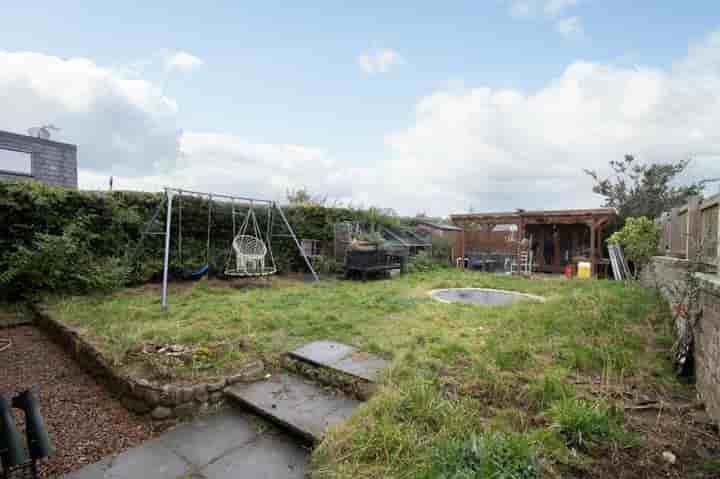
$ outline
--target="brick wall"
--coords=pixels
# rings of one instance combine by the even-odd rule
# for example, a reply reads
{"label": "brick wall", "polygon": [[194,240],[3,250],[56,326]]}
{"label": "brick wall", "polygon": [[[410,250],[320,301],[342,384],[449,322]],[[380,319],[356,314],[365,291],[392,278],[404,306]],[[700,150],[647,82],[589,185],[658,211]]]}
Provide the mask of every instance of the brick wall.
{"label": "brick wall", "polygon": [[77,178],[77,149],[76,145],[69,144],[7,132],[0,130],[0,149],[29,153],[31,157],[31,174],[8,171],[0,163],[0,180],[7,179],[32,179],[52,185],[77,189],[78,185]]}
{"label": "brick wall", "polygon": [[[715,421],[720,422],[720,276],[715,272],[695,273],[700,283],[699,307],[695,308],[698,315],[693,331],[695,347],[694,352],[698,392],[705,404],[709,414]],[[673,285],[683,281],[690,264],[687,260],[670,257],[654,257],[650,263],[643,271],[641,275],[641,282],[644,286],[657,288],[670,303],[675,302],[673,295]],[[713,267],[708,266],[708,271]]]}

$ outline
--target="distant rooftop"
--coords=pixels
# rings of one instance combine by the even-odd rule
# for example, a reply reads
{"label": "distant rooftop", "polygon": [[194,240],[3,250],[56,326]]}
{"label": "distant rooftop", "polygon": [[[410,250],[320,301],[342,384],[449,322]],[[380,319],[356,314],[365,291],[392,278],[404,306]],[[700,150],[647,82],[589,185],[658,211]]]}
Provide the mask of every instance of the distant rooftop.
{"label": "distant rooftop", "polygon": [[441,223],[437,223],[425,221],[419,221],[418,224],[420,224],[428,226],[436,229],[448,231],[462,231],[462,229],[456,226],[448,224]]}
{"label": "distant rooftop", "polygon": [[617,216],[617,211],[613,208],[595,208],[593,209],[577,209],[555,210],[523,210],[519,209],[512,212],[498,212],[470,213],[456,214],[450,215],[451,221],[456,222],[456,221],[489,220],[496,219],[499,221],[508,221],[519,220],[525,218],[540,217],[549,218],[558,217],[573,218],[594,217],[601,216],[613,218]]}

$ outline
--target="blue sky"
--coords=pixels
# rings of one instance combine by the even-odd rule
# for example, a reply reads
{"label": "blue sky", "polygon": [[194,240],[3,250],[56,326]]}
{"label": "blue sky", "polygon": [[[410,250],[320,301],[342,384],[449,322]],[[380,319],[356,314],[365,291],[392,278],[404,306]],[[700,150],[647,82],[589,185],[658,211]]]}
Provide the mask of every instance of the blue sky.
{"label": "blue sky", "polygon": [[[601,168],[609,156],[629,152],[661,161],[702,151],[695,174],[711,173],[718,144],[716,133],[707,131],[720,91],[712,79],[702,83],[713,101],[681,124],[667,124],[668,112],[681,105],[690,113],[708,100],[690,93],[698,88],[687,82],[689,66],[677,73],[676,64],[701,62],[704,74],[720,76],[715,32],[720,26],[720,2],[561,0],[490,0],[482,2],[367,2],[255,2],[151,2],[57,2],[4,6],[0,50],[13,69],[28,65],[24,73],[0,75],[0,107],[14,115],[0,113],[0,128],[21,132],[36,123],[53,122],[63,128],[59,139],[79,143],[82,181],[86,187],[99,187],[111,173],[126,187],[151,189],[170,184],[282,196],[284,189],[302,186],[338,199],[395,208],[409,215],[421,210],[439,214],[474,209],[593,206],[598,203],[579,172],[582,167]],[[91,85],[70,96],[36,84],[34,77],[49,83],[56,74],[59,85]],[[631,102],[650,91],[655,93],[630,108],[595,109],[593,102]],[[579,122],[596,135],[562,131]],[[566,105],[545,118],[546,102]],[[179,53],[191,61],[169,67]],[[156,105],[166,100],[176,106],[167,111]],[[581,95],[572,98],[579,77]],[[687,53],[695,45],[702,54]],[[72,59],[89,63],[67,65]]]}

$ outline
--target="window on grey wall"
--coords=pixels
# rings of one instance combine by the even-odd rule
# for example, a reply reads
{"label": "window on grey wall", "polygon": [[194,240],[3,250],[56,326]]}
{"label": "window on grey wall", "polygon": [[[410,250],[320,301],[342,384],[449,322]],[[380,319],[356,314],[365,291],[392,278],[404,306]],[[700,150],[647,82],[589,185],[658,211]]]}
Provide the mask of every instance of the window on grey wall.
{"label": "window on grey wall", "polygon": [[31,174],[31,154],[29,153],[10,150],[0,149],[0,169],[9,172],[25,174]]}

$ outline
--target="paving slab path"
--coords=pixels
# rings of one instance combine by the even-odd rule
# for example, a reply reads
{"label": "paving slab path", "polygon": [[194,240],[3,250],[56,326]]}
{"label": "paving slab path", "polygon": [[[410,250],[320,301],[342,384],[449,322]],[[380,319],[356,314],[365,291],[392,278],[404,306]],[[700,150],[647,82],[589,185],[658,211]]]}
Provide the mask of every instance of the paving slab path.
{"label": "paving slab path", "polygon": [[294,438],[249,415],[227,408],[213,415],[199,418],[192,422],[175,427],[156,438],[116,456],[109,457],[65,476],[65,479],[226,479],[244,477],[258,479],[303,479],[307,471],[310,451]]}
{"label": "paving slab path", "polygon": [[352,346],[332,341],[323,340],[311,342],[287,354],[296,359],[321,367],[337,371],[371,382],[376,381],[378,372],[387,366],[387,362],[380,357],[358,350]]}
{"label": "paving slab path", "polygon": [[233,400],[259,414],[304,437],[315,444],[323,439],[326,429],[347,418],[360,403],[356,400],[326,390],[314,383],[299,376],[284,373],[273,376],[267,380],[246,384],[238,384],[227,389],[226,394]]}
{"label": "paving slab path", "polygon": [[[179,426],[142,445],[84,468],[64,479],[129,479],[133,478],[156,479],[219,479],[245,477],[256,479],[302,479],[307,471],[310,451],[294,436],[298,435],[313,443],[321,442],[326,430],[349,416],[360,402],[301,376],[282,372],[257,382],[232,386],[224,392],[231,401],[279,425],[295,435],[291,436],[268,427],[267,422],[228,408],[213,416],[198,419],[191,423]],[[316,366],[342,372],[369,382],[375,382],[378,371],[387,365],[380,357],[361,352],[350,346],[331,341],[315,341],[288,354],[294,358]]]}

